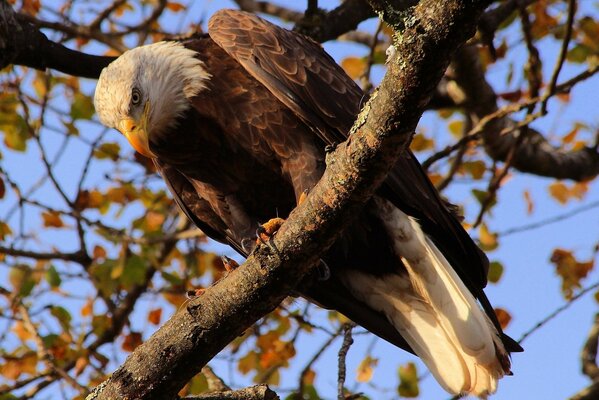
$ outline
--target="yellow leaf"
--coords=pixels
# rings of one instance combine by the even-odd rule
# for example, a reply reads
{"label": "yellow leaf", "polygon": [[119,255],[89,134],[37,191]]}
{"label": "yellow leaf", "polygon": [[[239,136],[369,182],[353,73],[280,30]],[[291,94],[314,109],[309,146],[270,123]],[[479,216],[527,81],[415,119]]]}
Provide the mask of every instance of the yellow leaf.
{"label": "yellow leaf", "polygon": [[398,389],[399,395],[405,397],[409,398],[413,398],[418,397],[419,393],[419,383],[418,376],[415,364],[411,362],[399,367],[399,371],[400,383]]}
{"label": "yellow leaf", "polygon": [[60,216],[57,212],[50,211],[48,212],[43,212],[42,214],[43,222],[45,227],[50,227],[59,228],[64,226],[64,224]]}
{"label": "yellow leaf", "polygon": [[483,222],[479,229],[479,241],[482,249],[486,251],[490,251],[496,249],[498,245],[497,237],[497,233],[492,233],[489,231],[487,226]]}
{"label": "yellow leaf", "polygon": [[28,329],[27,330],[21,321],[17,321],[13,326],[11,330],[20,340],[24,342],[28,340],[33,338],[33,336]]}
{"label": "yellow leaf", "polygon": [[373,358],[368,355],[359,365],[357,370],[357,374],[356,381],[364,383],[368,382],[372,379],[374,368],[378,363],[378,359]]}
{"label": "yellow leaf", "polygon": [[581,281],[587,276],[594,266],[594,261],[592,260],[581,262],[576,259],[572,252],[564,249],[557,248],[553,252],[550,260],[556,267],[556,273],[562,278],[562,293],[566,299],[571,299],[574,293],[574,289],[581,288]]}
{"label": "yellow leaf", "polygon": [[364,58],[352,57],[348,57],[342,60],[341,65],[347,74],[353,79],[357,79],[361,77],[365,73],[367,66],[366,62],[365,62]]}
{"label": "yellow leaf", "polygon": [[165,219],[165,218],[164,214],[154,211],[149,211],[146,215],[145,219],[147,231],[152,232],[156,231],[160,229]]}
{"label": "yellow leaf", "polygon": [[469,161],[462,163],[462,167],[465,171],[471,175],[473,179],[477,180],[482,178],[486,170],[486,164],[481,160],[474,161]]}
{"label": "yellow leaf", "polygon": [[433,148],[434,144],[434,140],[431,139],[426,137],[421,133],[417,133],[413,138],[413,139],[410,145],[411,150],[416,152],[420,151],[429,150]]}
{"label": "yellow leaf", "polygon": [[453,120],[455,121],[451,121],[448,125],[449,130],[452,135],[457,138],[461,138],[463,136],[464,132],[464,125],[463,121],[459,120]]}
{"label": "yellow leaf", "polygon": [[549,191],[551,196],[556,199],[559,203],[564,204],[568,203],[569,195],[569,191],[567,187],[564,183],[558,181],[553,183],[549,187]]}

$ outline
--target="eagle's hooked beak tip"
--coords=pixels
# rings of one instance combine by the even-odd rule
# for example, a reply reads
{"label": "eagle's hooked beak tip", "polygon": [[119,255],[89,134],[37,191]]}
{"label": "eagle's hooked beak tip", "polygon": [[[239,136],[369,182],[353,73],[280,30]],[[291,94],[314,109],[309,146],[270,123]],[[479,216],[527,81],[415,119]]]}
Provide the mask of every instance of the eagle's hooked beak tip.
{"label": "eagle's hooked beak tip", "polygon": [[119,123],[118,129],[127,139],[136,151],[148,158],[156,158],[155,154],[149,149],[149,140],[146,128],[147,111],[142,117],[142,121],[137,121],[132,118],[128,118],[122,119]]}

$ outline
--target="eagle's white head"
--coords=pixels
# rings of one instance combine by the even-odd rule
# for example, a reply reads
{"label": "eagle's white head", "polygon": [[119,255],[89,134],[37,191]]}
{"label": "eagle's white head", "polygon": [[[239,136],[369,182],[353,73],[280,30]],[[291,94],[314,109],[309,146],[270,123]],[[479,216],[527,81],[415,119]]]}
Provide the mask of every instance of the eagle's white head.
{"label": "eagle's white head", "polygon": [[205,69],[203,62],[196,58],[196,53],[177,42],[160,42],[128,50],[102,70],[99,78],[94,97],[94,105],[101,122],[108,127],[116,128],[124,134],[135,149],[142,154],[149,157],[154,156],[149,147],[149,139],[155,135],[159,135],[167,129],[173,127],[177,118],[191,106],[190,99],[206,87],[205,83],[210,76]]}

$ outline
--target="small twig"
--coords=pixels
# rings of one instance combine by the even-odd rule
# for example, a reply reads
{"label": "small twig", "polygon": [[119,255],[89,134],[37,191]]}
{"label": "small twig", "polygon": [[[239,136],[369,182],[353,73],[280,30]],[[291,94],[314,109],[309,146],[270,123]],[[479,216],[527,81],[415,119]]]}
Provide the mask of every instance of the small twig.
{"label": "small twig", "polygon": [[599,207],[599,201],[596,201],[574,209],[569,212],[555,216],[536,222],[511,228],[497,233],[498,236],[503,237],[514,234],[534,229],[543,227],[547,225],[562,221],[570,218],[576,215],[590,210]]}
{"label": "small twig", "polygon": [[343,325],[344,337],[343,342],[338,354],[338,371],[337,394],[338,400],[345,400],[344,387],[346,376],[346,357],[350,347],[353,343],[352,330],[356,324],[351,323],[347,323]]}
{"label": "small twig", "polygon": [[576,0],[569,0],[568,7],[568,13],[566,25],[566,30],[562,44],[558,60],[555,65],[549,85],[546,90],[544,99],[541,105],[541,114],[547,114],[547,105],[549,97],[555,92],[557,81],[567,55],[569,43],[571,39],[575,13],[577,7]]}
{"label": "small twig", "polygon": [[521,344],[529,336],[561,313],[567,309],[579,299],[589,292],[599,287],[599,282],[597,282],[581,290],[568,301],[559,307],[544,318],[538,322],[531,328],[522,335],[518,341]]}
{"label": "small twig", "polygon": [[311,369],[312,365],[317,361],[324,352],[343,331],[343,325],[332,335],[328,339],[319,349],[313,356],[305,366],[300,374],[299,385],[298,392],[296,398],[299,399],[303,399],[304,390],[305,386],[305,379],[307,375]]}

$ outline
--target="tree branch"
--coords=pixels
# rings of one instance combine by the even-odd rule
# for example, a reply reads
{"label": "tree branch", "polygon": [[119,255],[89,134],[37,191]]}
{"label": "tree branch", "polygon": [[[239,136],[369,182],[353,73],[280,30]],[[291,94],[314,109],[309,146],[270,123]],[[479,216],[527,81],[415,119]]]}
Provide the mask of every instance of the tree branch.
{"label": "tree branch", "polygon": [[274,238],[275,253],[267,246],[259,246],[244,264],[190,303],[173,317],[148,340],[137,348],[122,366],[116,370],[96,398],[100,399],[127,398],[161,399],[170,398],[217,353],[258,319],[274,309],[317,262],[322,254],[330,246],[384,179],[388,171],[405,149],[437,83],[445,71],[452,53],[474,32],[477,20],[487,3],[427,0],[418,4],[411,15],[391,14],[387,23],[405,27],[383,82],[361,112],[350,140],[340,145],[329,156],[327,169],[323,177],[303,203],[293,212]]}
{"label": "tree branch", "polygon": [[69,49],[62,45],[51,41],[35,26],[20,16],[16,14],[6,0],[0,0],[0,69],[12,64],[25,66],[41,70],[48,68],[54,69],[70,75],[92,78],[97,78],[103,68],[111,62],[116,57],[95,56]]}
{"label": "tree branch", "polygon": [[279,400],[279,396],[265,385],[258,385],[238,390],[209,393],[195,396],[190,396],[182,398],[181,400]]}
{"label": "tree branch", "polygon": [[[561,179],[571,179],[579,181],[591,178],[599,174],[599,154],[595,148],[585,148],[574,151],[567,151],[551,146],[541,133],[529,127],[526,139],[516,150],[512,158],[512,166],[521,171]],[[454,60],[455,79],[461,90],[459,102],[479,120],[498,110],[496,95],[486,79],[478,58],[477,53],[473,47],[466,47],[461,50]],[[500,134],[504,130],[514,127],[517,123],[506,116],[495,120],[488,124],[482,135],[486,151],[494,160],[505,161],[513,145],[523,131],[518,128],[507,134]]]}

